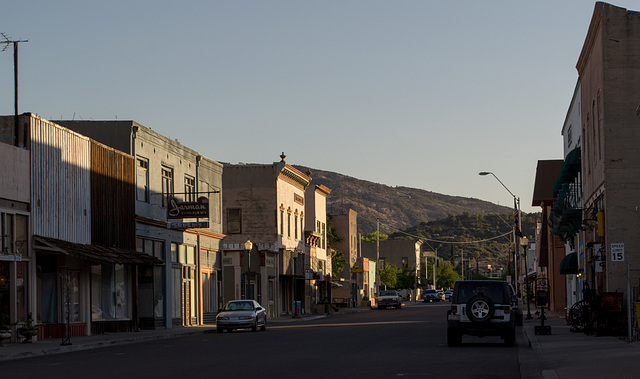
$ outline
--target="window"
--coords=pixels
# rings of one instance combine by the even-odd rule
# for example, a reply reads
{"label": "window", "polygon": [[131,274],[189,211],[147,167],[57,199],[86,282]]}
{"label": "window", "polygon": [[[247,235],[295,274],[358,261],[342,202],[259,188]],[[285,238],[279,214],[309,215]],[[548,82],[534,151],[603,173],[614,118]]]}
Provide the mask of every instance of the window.
{"label": "window", "polygon": [[149,163],[147,159],[138,157],[137,159],[136,176],[136,200],[149,203],[149,172],[148,174]]}
{"label": "window", "polygon": [[186,249],[187,256],[186,257],[186,263],[191,265],[195,265],[196,261],[196,251],[195,246],[187,246]]}
{"label": "window", "polygon": [[160,240],[155,240],[142,237],[136,237],[136,250],[156,257],[162,261],[166,260],[165,259],[164,245],[164,241]]}
{"label": "window", "polygon": [[185,193],[184,199],[188,202],[195,202],[196,200],[195,178],[191,177],[192,176],[185,175],[184,181]]}
{"label": "window", "polygon": [[291,236],[291,213],[288,213],[288,222],[287,227],[288,231],[287,235],[289,239]]}
{"label": "window", "polygon": [[300,217],[300,225],[301,235],[301,239],[304,239],[304,218],[302,217]]}
{"label": "window", "polygon": [[0,213],[0,252],[12,254],[14,253],[14,215],[6,213]]}
{"label": "window", "polygon": [[298,238],[298,217],[296,214],[295,218],[294,229],[294,234],[296,241]]}
{"label": "window", "polygon": [[567,148],[570,148],[572,144],[572,125],[569,125],[567,132]]}
{"label": "window", "polygon": [[95,265],[91,267],[92,272],[91,276],[92,284],[91,288],[92,312],[91,318],[94,320],[126,319],[130,317],[130,300],[127,295],[130,293],[129,272],[126,266],[118,264],[104,264],[100,265]]}
{"label": "window", "polygon": [[326,238],[325,227],[326,226],[325,223],[321,223],[322,227],[321,234],[322,234],[321,241],[321,248],[324,249],[325,249]]}
{"label": "window", "polygon": [[28,217],[24,215],[16,214],[16,235],[15,240],[16,252],[24,257],[29,256],[29,248],[28,244],[29,240],[28,233]]}
{"label": "window", "polygon": [[168,201],[167,197],[174,193],[173,186],[173,170],[170,168],[162,166],[162,207],[166,207]]}
{"label": "window", "polygon": [[270,302],[273,302],[274,300],[274,281],[273,279],[269,279],[268,286],[268,298]]}
{"label": "window", "polygon": [[280,213],[280,235],[284,236],[284,210],[281,210]]}
{"label": "window", "polygon": [[171,261],[174,263],[178,263],[178,245],[175,243],[171,243]]}
{"label": "window", "polygon": [[231,208],[227,210],[227,234],[238,234],[242,233],[241,223],[242,219],[241,214],[241,209],[237,208]]}

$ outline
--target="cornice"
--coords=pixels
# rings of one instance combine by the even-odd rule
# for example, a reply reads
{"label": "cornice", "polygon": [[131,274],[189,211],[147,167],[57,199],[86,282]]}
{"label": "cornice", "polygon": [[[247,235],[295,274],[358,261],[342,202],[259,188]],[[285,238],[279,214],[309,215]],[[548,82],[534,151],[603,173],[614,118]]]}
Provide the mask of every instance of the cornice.
{"label": "cornice", "polygon": [[223,240],[226,236],[226,235],[214,232],[204,229],[191,228],[185,230],[186,233],[203,236],[219,240]]}
{"label": "cornice", "polygon": [[278,178],[286,181],[290,183],[298,186],[304,189],[309,185],[311,178],[288,164],[284,164],[278,175]]}
{"label": "cornice", "polygon": [[136,215],[135,218],[136,222],[139,223],[158,227],[167,229],[166,228],[168,227],[168,223],[165,221],[155,219],[139,215]]}
{"label": "cornice", "polygon": [[576,67],[580,77],[583,75],[585,68],[594,46],[598,35],[600,32],[602,23],[602,19],[601,12],[603,4],[601,3],[595,3],[594,11],[587,35],[581,52]]}
{"label": "cornice", "polygon": [[321,184],[322,185],[316,185],[316,192],[321,192],[327,196],[331,193],[332,190],[325,186]]}

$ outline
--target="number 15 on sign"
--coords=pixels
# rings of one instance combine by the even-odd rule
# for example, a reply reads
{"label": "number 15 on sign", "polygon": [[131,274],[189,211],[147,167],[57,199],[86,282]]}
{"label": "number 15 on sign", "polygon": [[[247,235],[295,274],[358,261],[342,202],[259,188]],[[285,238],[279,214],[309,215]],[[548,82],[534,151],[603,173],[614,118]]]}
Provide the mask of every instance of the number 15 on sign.
{"label": "number 15 on sign", "polygon": [[621,261],[625,261],[625,258],[624,243],[612,243],[611,246],[611,260],[612,262]]}

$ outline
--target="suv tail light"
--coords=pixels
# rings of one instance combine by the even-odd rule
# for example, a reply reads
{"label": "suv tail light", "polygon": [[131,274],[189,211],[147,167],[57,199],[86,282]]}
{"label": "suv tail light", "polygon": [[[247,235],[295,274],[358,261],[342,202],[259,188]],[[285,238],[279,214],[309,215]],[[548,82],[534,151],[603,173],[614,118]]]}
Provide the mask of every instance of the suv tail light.
{"label": "suv tail light", "polygon": [[452,305],[451,308],[451,314],[457,314],[457,307],[456,305]]}
{"label": "suv tail light", "polygon": [[510,312],[511,307],[507,305],[503,308],[505,314],[509,314]]}

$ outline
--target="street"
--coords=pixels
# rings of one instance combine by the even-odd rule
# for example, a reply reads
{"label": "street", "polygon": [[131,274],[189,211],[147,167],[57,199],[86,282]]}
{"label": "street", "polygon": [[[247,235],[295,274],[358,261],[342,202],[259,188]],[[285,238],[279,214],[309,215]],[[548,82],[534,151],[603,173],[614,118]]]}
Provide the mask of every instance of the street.
{"label": "street", "polygon": [[323,319],[299,321],[291,320],[279,320],[270,322],[265,332],[238,331],[220,334],[213,333],[173,339],[138,343],[0,363],[3,377],[20,378],[46,377],[51,378],[88,377],[94,378],[187,377],[203,375],[213,375],[226,378],[267,377],[365,377],[384,378],[404,376],[415,377],[496,377],[511,378],[520,376],[517,347],[504,347],[499,337],[464,337],[462,346],[454,348],[447,347],[445,313],[449,303],[430,304],[414,303],[400,309],[374,310],[348,314],[336,314]]}

